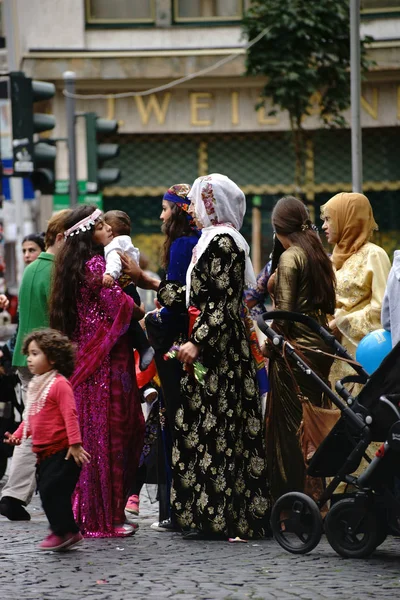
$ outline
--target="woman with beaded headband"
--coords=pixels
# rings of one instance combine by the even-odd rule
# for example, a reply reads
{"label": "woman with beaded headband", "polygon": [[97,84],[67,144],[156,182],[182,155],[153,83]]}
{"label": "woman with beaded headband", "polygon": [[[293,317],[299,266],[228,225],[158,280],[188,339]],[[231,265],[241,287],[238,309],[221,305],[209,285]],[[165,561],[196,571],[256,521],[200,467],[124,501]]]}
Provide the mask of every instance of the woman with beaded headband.
{"label": "woman with beaded headband", "polygon": [[[173,465],[173,484],[171,498],[173,514],[186,539],[221,538],[250,538],[263,536],[268,533],[270,502],[265,470],[265,460],[261,405],[256,375],[256,364],[253,358],[243,315],[244,307],[243,291],[246,284],[255,285],[255,276],[249,256],[248,244],[239,232],[246,209],[245,196],[235,183],[224,175],[214,174],[195,180],[190,194],[191,202],[189,212],[202,232],[187,273],[186,287],[160,286],[159,296],[166,304],[197,309],[197,315],[187,342],[180,346],[178,359],[187,365],[182,379],[180,404],[175,417],[175,439],[172,453]],[[195,379],[196,372],[189,366],[200,360],[207,371],[203,379]]]}
{"label": "woman with beaded headband", "polygon": [[[174,343],[178,343],[187,336],[188,322],[186,306],[176,311],[160,298],[162,305],[158,303],[158,309],[146,316],[146,328],[151,342],[156,351],[155,358],[157,369],[161,382],[166,412],[166,421],[163,438],[164,442],[165,460],[169,466],[165,475],[165,485],[159,484],[159,521],[153,527],[161,530],[173,528],[176,524],[171,521],[170,505],[169,500],[171,483],[170,478],[172,441],[175,429],[174,424],[176,410],[180,403],[180,383],[183,373],[182,365],[177,361],[164,361],[164,355]],[[190,190],[190,184],[182,183],[171,186],[164,195],[162,201],[162,209],[160,217],[162,224],[161,228],[165,236],[162,254],[162,265],[165,270],[165,276],[161,286],[172,285],[181,288],[185,283],[187,270],[191,262],[193,250],[199,240],[199,234],[188,212],[190,201],[188,197]]]}
{"label": "woman with beaded headband", "polygon": [[[289,369],[283,357],[273,352],[273,346],[266,341],[266,354],[270,355],[269,375],[271,386],[267,401],[266,418],[266,432],[268,476],[274,501],[286,492],[295,491],[314,493],[310,486],[312,481],[305,477],[305,462],[316,448],[311,439],[314,435],[309,417],[313,407],[330,409],[329,403],[318,387],[299,369],[291,364]],[[315,227],[309,219],[309,215],[304,203],[292,196],[279,199],[273,210],[271,219],[275,234],[284,249],[279,259],[272,291],[276,310],[291,311],[308,315],[326,327],[328,322],[327,316],[334,310],[335,294],[335,278],[330,260],[323,247]],[[312,352],[320,350],[330,352],[319,336],[302,324],[286,321],[275,321],[272,326],[294,344],[301,344],[301,351],[305,359],[321,378],[327,380],[332,362],[332,358]],[[302,442],[298,439],[301,422],[303,426]],[[315,494],[320,488],[321,482],[317,480]],[[320,411],[317,415],[326,417],[326,413]]]}
{"label": "woman with beaded headband", "polygon": [[50,309],[51,326],[68,335],[77,345],[77,366],[71,379],[75,395],[83,442],[92,457],[91,463],[85,466],[75,491],[73,502],[75,517],[85,537],[102,537],[125,536],[134,533],[133,527],[125,524],[124,509],[130,485],[137,467],[143,442],[144,423],[133,365],[133,357],[127,332],[133,310],[140,320],[143,313],[116,283],[110,288],[102,287],[102,280],[105,269],[103,247],[112,239],[111,227],[104,222],[100,210],[85,205],[75,209],[66,222],[65,242],[56,261]]}

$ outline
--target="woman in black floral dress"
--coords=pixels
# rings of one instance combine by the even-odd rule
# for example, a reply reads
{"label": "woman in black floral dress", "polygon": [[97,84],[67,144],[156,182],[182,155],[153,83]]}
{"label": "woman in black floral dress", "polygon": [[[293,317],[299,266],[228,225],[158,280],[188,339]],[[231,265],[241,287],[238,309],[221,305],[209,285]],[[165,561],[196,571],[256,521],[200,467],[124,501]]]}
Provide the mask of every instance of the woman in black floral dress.
{"label": "woman in black floral dress", "polygon": [[[182,381],[183,405],[178,409],[175,420],[176,436],[173,451],[173,487],[171,497],[174,514],[186,538],[229,537],[251,538],[267,535],[270,506],[270,498],[267,486],[261,405],[256,378],[256,366],[252,356],[243,318],[243,293],[246,282],[254,285],[255,279],[246,242],[239,232],[245,211],[245,198],[243,192],[227,177],[217,174],[196,179],[190,195],[192,203],[190,209],[202,234],[187,274],[186,299],[188,305],[196,307],[199,312],[188,342],[181,346],[178,358],[189,366],[198,358],[208,370],[203,383],[199,383],[188,371]],[[184,303],[185,288],[166,284],[159,292],[159,298],[168,306],[178,308]]]}

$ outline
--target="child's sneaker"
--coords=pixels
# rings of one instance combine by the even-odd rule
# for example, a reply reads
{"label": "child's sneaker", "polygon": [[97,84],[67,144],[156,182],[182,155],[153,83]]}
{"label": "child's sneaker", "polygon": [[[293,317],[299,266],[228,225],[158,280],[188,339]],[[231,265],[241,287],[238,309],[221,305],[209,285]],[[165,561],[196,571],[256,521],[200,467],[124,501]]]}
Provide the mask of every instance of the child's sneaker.
{"label": "child's sneaker", "polygon": [[67,544],[68,546],[69,540],[66,536],[59,536],[51,532],[39,545],[39,549],[42,550],[58,551],[64,549]]}
{"label": "child's sneaker", "polygon": [[128,500],[125,509],[128,512],[135,515],[139,515],[139,499],[138,495],[133,495],[128,498]]}
{"label": "child's sneaker", "polygon": [[77,545],[83,542],[84,538],[82,534],[79,532],[75,533],[67,533],[65,537],[67,541],[67,545],[64,545],[63,550],[68,550]]}

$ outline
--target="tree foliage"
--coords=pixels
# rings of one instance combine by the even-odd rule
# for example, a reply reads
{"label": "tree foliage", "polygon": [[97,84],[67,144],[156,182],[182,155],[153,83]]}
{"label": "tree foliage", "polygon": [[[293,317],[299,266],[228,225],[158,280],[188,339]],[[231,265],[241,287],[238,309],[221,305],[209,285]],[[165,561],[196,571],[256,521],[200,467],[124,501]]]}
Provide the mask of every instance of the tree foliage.
{"label": "tree foliage", "polygon": [[[303,127],[304,118],[310,114],[315,93],[318,93],[322,123],[331,127],[343,127],[346,123],[341,113],[350,106],[350,17],[349,0],[318,0],[314,2],[307,0],[255,0],[246,14],[243,23],[244,30],[250,41],[266,28],[269,28],[262,39],[248,50],[246,62],[247,75],[263,75],[268,77],[262,92],[262,99],[270,98],[273,105],[270,115],[276,114],[277,108],[288,111],[294,141],[296,156],[296,182],[301,185],[302,180],[305,134]],[[366,44],[372,38],[364,38],[361,42],[361,67],[364,73],[370,65],[366,58]]]}

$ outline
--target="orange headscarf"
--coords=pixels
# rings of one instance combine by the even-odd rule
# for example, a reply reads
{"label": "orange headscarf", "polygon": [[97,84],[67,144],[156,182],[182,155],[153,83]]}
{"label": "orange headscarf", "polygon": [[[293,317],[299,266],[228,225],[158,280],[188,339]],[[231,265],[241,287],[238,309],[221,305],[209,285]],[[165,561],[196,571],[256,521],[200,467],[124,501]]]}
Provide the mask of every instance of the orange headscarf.
{"label": "orange headscarf", "polygon": [[371,205],[367,197],[359,193],[352,193],[342,192],[332,197],[328,202],[321,207],[321,218],[329,217],[331,221],[333,230],[338,236],[338,241],[334,247],[332,255],[332,261],[337,270],[341,268],[343,264],[349,257],[360,249],[365,243],[369,241],[373,231],[379,229],[374,219]]}

